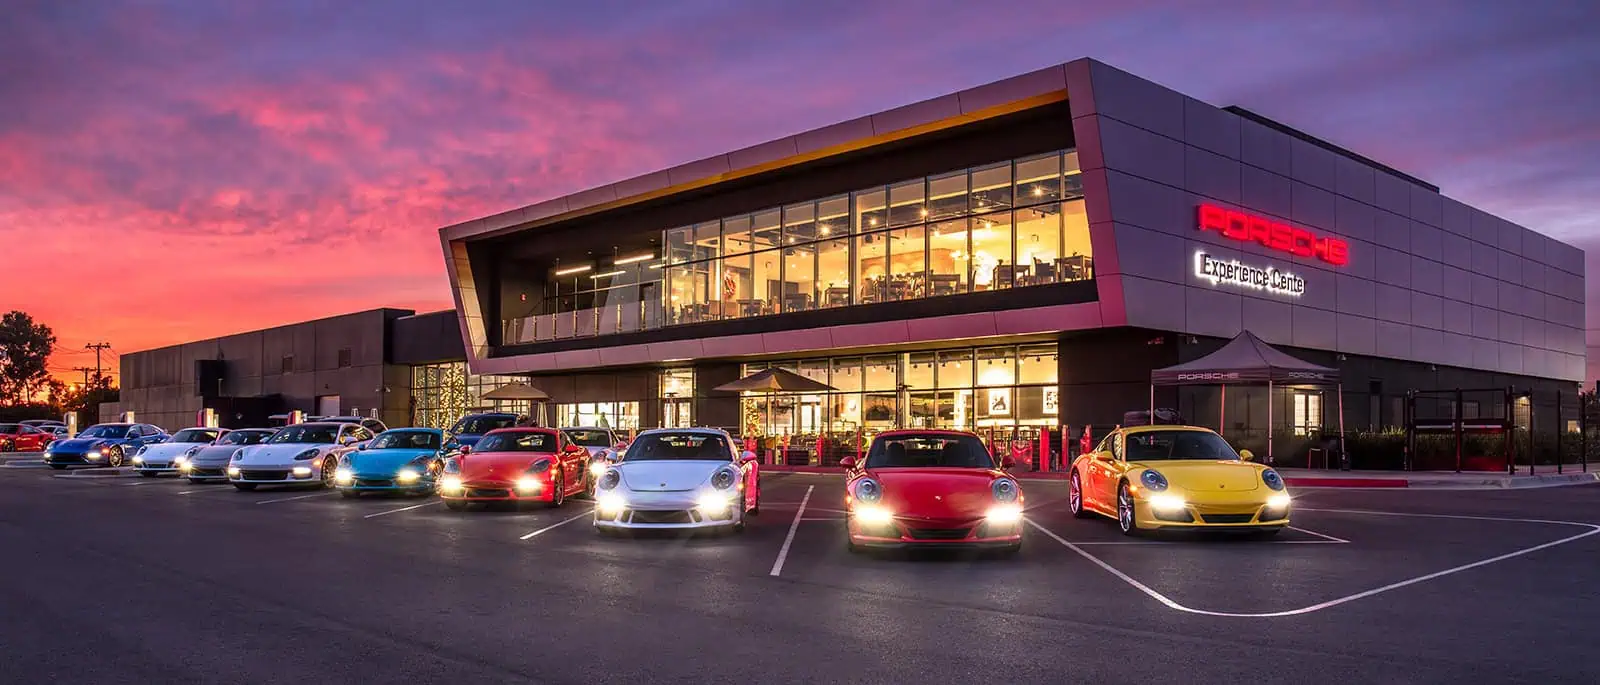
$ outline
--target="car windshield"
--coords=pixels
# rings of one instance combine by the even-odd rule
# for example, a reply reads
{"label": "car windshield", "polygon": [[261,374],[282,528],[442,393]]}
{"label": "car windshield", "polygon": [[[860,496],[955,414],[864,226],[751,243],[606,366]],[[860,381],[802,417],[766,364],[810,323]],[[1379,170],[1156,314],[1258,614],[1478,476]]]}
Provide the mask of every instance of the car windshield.
{"label": "car windshield", "polygon": [[1192,460],[1215,460],[1238,461],[1239,456],[1228,443],[1219,436],[1208,431],[1184,430],[1180,431],[1142,431],[1129,433],[1125,439],[1124,455],[1127,461]]}
{"label": "car windshield", "polygon": [[307,425],[302,424],[288,426],[275,433],[266,441],[270,444],[330,444],[335,442],[338,431],[337,426]]}
{"label": "car windshield", "polygon": [[379,434],[369,445],[369,449],[405,449],[436,450],[440,448],[442,440],[438,433],[427,431],[390,431]]}
{"label": "car windshield", "polygon": [[687,433],[660,433],[641,436],[624,453],[622,462],[671,460],[730,461],[730,449],[723,436],[715,434]]}
{"label": "car windshield", "polygon": [[272,434],[271,432],[251,431],[245,431],[244,430],[231,432],[224,436],[219,444],[228,445],[253,445],[261,442]]}
{"label": "car windshield", "polygon": [[220,431],[213,429],[184,429],[173,435],[168,441],[174,443],[210,443],[215,441]]}
{"label": "car windshield", "polygon": [[585,447],[611,447],[614,443],[609,431],[599,430],[572,429],[564,431],[568,439],[572,442]]}
{"label": "car windshield", "polygon": [[128,426],[112,425],[96,425],[88,428],[81,432],[78,437],[94,438],[117,439],[124,438],[130,429]]}
{"label": "car windshield", "polygon": [[509,432],[489,435],[482,439],[473,450],[476,452],[555,452],[557,440],[555,435],[544,432]]}
{"label": "car windshield", "polygon": [[994,461],[982,443],[975,436],[939,434],[903,434],[890,437],[881,437],[873,441],[866,460],[866,468],[929,467],[974,468],[994,468]]}
{"label": "car windshield", "polygon": [[516,421],[515,417],[503,415],[482,415],[465,417],[456,423],[451,429],[452,433],[458,434],[480,435],[496,429],[513,427]]}

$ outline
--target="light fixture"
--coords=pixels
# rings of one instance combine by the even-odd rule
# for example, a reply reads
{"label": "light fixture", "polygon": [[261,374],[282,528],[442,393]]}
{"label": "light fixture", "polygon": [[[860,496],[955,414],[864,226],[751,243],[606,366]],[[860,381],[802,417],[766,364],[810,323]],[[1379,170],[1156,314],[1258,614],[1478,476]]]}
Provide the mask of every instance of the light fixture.
{"label": "light fixture", "polygon": [[624,258],[618,258],[613,261],[613,265],[621,265],[650,260],[656,256],[652,253],[645,253]]}
{"label": "light fixture", "polygon": [[552,273],[557,276],[569,275],[588,271],[593,267],[590,265],[581,265],[583,266],[572,267],[564,269],[558,269]]}
{"label": "light fixture", "polygon": [[596,274],[589,276],[593,279],[598,279],[616,276],[625,274],[626,270],[617,270],[613,271]]}

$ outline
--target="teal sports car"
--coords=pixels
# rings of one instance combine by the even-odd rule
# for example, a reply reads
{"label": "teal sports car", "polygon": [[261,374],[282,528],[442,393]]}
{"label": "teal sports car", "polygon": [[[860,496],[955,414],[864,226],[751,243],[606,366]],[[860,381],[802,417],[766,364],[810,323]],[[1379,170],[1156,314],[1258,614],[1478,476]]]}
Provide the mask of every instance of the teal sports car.
{"label": "teal sports car", "polygon": [[399,428],[380,433],[364,446],[343,455],[334,476],[334,484],[344,497],[353,498],[368,493],[425,495],[435,492],[437,477],[442,468],[444,459],[455,454],[460,449],[454,437],[442,430],[429,428]]}

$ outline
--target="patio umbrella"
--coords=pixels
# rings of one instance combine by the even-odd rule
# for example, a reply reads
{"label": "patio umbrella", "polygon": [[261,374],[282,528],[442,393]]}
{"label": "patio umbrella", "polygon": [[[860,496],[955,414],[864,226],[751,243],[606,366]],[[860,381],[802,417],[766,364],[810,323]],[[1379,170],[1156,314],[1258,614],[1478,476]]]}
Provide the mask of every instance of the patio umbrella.
{"label": "patio umbrella", "polygon": [[833,386],[811,379],[789,370],[777,367],[771,367],[734,381],[717,386],[713,390],[731,392],[745,392],[764,393],[768,396],[767,409],[767,422],[770,426],[772,420],[772,398],[779,393],[797,394],[804,393],[822,393],[836,390]]}
{"label": "patio umbrella", "polygon": [[538,425],[545,425],[544,404],[551,399],[548,394],[525,383],[509,383],[484,393],[480,398],[496,402],[503,401],[527,401],[538,404]]}

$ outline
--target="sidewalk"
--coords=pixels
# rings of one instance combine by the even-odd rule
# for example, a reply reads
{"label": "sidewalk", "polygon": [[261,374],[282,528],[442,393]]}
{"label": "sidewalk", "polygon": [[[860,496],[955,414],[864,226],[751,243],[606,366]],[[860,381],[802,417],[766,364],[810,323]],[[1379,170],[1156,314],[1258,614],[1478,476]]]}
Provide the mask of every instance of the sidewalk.
{"label": "sidewalk", "polygon": [[[1580,484],[1600,482],[1600,464],[1589,464],[1589,473],[1583,473],[1581,465],[1565,465],[1562,474],[1557,474],[1554,465],[1537,467],[1537,475],[1527,476],[1525,466],[1521,473],[1514,475],[1498,472],[1463,472],[1345,471],[1291,468],[1277,468],[1288,486],[1300,488],[1401,488],[1428,489],[1506,489]],[[761,465],[761,471],[772,473],[802,473],[842,475],[843,471],[836,467]],[[1012,473],[1019,481],[1066,480],[1067,471],[1029,471],[1017,470]]]}

